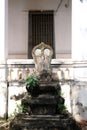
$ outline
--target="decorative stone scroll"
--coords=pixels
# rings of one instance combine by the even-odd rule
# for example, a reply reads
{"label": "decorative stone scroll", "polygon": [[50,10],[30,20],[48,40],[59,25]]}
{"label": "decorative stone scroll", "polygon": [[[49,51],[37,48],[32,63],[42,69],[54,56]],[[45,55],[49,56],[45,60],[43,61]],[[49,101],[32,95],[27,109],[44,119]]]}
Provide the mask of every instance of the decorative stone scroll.
{"label": "decorative stone scroll", "polygon": [[39,74],[43,73],[41,72],[49,73],[51,71],[50,66],[51,61],[53,53],[53,48],[52,50],[51,46],[48,45],[42,42],[41,43],[35,46],[32,51],[32,55],[35,63],[35,71]]}

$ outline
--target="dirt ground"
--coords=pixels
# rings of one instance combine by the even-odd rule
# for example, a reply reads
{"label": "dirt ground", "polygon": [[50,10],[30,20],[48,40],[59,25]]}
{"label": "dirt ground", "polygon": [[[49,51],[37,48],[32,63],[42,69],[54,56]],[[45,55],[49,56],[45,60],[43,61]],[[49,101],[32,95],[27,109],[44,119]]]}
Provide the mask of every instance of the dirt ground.
{"label": "dirt ground", "polygon": [[9,126],[10,122],[9,120],[7,121],[3,119],[0,119],[0,130],[9,130]]}
{"label": "dirt ground", "polygon": [[84,120],[78,123],[78,124],[81,128],[81,130],[87,130],[87,121],[84,121]]}

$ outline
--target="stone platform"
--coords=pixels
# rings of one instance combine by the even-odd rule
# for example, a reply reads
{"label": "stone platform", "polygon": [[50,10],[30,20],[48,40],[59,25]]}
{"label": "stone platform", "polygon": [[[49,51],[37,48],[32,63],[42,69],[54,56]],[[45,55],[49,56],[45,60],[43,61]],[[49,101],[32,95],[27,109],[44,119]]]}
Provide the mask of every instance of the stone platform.
{"label": "stone platform", "polygon": [[[80,130],[80,129],[71,115],[65,110],[64,101],[64,100],[61,95],[61,88],[59,83],[55,76],[54,77],[50,67],[50,63],[52,58],[53,50],[51,47],[43,43],[41,43],[33,48],[32,53],[32,55],[35,61],[35,69],[34,76],[36,76],[38,80],[39,84],[39,89],[34,89],[33,92],[34,95],[30,94],[31,96],[31,97],[27,94],[22,100],[22,105],[23,105],[25,109],[25,114],[24,111],[20,114],[17,115],[12,121],[10,125],[10,130]],[[37,88],[37,87],[38,86],[34,87]]]}
{"label": "stone platform", "polygon": [[30,116],[26,114],[18,114],[15,119],[11,122],[10,126],[11,126],[10,130],[80,130],[80,129],[73,118],[71,117],[73,116],[71,116],[66,113],[67,114],[57,115],[32,115]]}
{"label": "stone platform", "polygon": [[61,97],[57,95],[56,96],[47,94],[42,94],[37,97],[29,97],[29,95],[26,96],[22,101],[23,106],[27,106],[24,108],[26,108],[26,112],[31,114],[32,115],[42,115],[43,114],[44,115],[49,114],[47,115],[51,114],[52,115],[57,114],[57,109],[58,111],[57,106],[57,104],[64,104],[64,99]]}
{"label": "stone platform", "polygon": [[60,85],[57,83],[59,82],[43,83],[41,81],[40,86],[39,95],[37,97],[33,97],[27,94],[27,96],[26,94],[22,100],[22,105],[23,105],[25,109],[25,114],[23,111],[22,113],[17,115],[12,121],[10,125],[10,130],[80,130],[79,126],[76,123],[76,122],[70,114],[65,110],[59,111],[63,108],[58,108],[58,105],[63,106],[64,104],[64,99],[61,97],[60,92],[61,92]]}

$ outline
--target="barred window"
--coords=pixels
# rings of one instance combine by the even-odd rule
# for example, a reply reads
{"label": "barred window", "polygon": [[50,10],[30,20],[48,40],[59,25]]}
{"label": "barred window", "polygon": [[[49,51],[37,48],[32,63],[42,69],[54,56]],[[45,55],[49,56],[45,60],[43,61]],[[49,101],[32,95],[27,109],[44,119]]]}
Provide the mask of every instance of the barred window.
{"label": "barred window", "polygon": [[54,42],[54,12],[52,11],[29,11],[29,22],[28,26],[29,24],[28,28],[29,26],[28,30],[29,34],[28,32],[28,58],[32,58],[32,57],[31,53],[34,46],[41,43],[41,42],[45,42],[44,43],[49,45],[53,48],[54,52],[53,57],[55,57],[55,53]]}

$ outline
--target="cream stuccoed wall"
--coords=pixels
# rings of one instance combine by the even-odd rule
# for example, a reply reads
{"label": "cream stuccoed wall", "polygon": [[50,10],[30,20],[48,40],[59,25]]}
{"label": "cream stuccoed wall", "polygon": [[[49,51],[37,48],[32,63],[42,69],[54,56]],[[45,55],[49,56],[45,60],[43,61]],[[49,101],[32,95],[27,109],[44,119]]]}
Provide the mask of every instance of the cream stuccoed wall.
{"label": "cream stuccoed wall", "polygon": [[[70,58],[71,56],[71,0],[70,0],[68,4],[66,1],[66,0],[64,1],[63,2],[55,15],[55,44],[56,42],[55,46],[56,50],[56,54],[58,58]],[[66,3],[68,7],[67,8],[65,7]]]}
{"label": "cream stuccoed wall", "polygon": [[86,0],[82,0],[84,1],[82,2],[79,0],[72,0],[72,59],[77,60],[87,60],[87,12],[86,14],[87,10],[87,2]]}
{"label": "cream stuccoed wall", "polygon": [[[54,10],[54,28],[55,40],[55,44],[56,58],[70,58],[71,54],[71,2],[70,0],[68,4],[67,2],[69,1],[65,0],[63,1],[61,5],[57,11],[57,8],[60,2],[60,0],[18,0],[12,1],[14,0],[9,0],[8,3],[8,58],[27,58],[28,48],[28,10]],[[65,7],[66,3],[68,5],[69,3],[69,6]]]}

